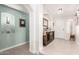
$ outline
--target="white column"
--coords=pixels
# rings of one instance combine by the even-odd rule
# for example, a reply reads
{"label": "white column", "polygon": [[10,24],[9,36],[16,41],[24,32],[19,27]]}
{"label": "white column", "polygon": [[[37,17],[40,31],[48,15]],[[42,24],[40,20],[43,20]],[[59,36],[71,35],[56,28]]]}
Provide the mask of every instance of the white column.
{"label": "white column", "polygon": [[68,19],[66,23],[66,33],[65,40],[70,40],[70,35],[71,23],[69,19]]}
{"label": "white column", "polygon": [[76,42],[79,46],[79,25],[77,25],[76,28]]}
{"label": "white column", "polygon": [[42,5],[38,4],[33,4],[35,5],[31,5],[33,10],[32,11],[31,13],[30,11],[30,50],[33,54],[34,53],[38,54],[41,50],[43,47],[43,11],[42,13],[43,9],[42,11]]}

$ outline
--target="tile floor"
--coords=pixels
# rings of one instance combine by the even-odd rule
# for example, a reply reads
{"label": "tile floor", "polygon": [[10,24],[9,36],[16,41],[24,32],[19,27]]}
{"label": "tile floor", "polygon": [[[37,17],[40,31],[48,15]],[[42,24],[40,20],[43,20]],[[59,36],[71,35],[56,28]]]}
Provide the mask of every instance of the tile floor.
{"label": "tile floor", "polygon": [[62,39],[55,39],[55,40],[48,45],[49,46],[44,47],[44,48],[41,52],[42,54],[51,55],[79,55],[79,46],[75,41],[71,41]]}
{"label": "tile floor", "polygon": [[33,55],[33,54],[29,52],[29,44],[27,44],[14,48],[8,50],[3,52],[0,52],[0,55]]}
{"label": "tile floor", "polygon": [[[74,41],[69,41],[62,39],[56,39],[47,46],[45,47],[44,48],[41,52],[40,55],[79,55],[79,45]],[[0,52],[0,55],[33,55],[33,54],[29,52],[29,44],[27,44],[20,46],[6,51],[2,52]]]}

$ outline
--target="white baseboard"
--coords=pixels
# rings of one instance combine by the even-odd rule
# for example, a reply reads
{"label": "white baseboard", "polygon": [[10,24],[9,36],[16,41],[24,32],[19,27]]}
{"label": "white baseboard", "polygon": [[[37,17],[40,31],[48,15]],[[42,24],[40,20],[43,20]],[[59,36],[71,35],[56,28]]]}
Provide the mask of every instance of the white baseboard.
{"label": "white baseboard", "polygon": [[1,49],[0,52],[2,52],[13,48],[26,44],[30,42],[22,42],[24,43],[17,44],[7,48]]}

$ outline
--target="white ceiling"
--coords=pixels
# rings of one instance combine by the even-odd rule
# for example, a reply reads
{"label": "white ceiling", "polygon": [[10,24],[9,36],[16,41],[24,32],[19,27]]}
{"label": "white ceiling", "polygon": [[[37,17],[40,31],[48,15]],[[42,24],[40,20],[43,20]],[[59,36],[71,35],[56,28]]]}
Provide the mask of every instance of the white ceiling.
{"label": "white ceiling", "polygon": [[47,13],[53,17],[60,16],[57,14],[57,10],[60,8],[62,8],[63,13],[62,16],[67,17],[74,17],[75,14],[79,7],[79,4],[44,4],[43,6],[44,10],[44,13]]}

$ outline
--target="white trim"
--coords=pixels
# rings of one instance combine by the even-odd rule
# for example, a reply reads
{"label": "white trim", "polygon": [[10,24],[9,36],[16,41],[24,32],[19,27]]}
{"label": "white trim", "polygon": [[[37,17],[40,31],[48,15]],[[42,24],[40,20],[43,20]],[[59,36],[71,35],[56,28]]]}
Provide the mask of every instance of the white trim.
{"label": "white trim", "polygon": [[1,49],[0,52],[2,52],[13,48],[26,44],[30,42],[22,42],[24,43],[20,43],[7,48]]}

